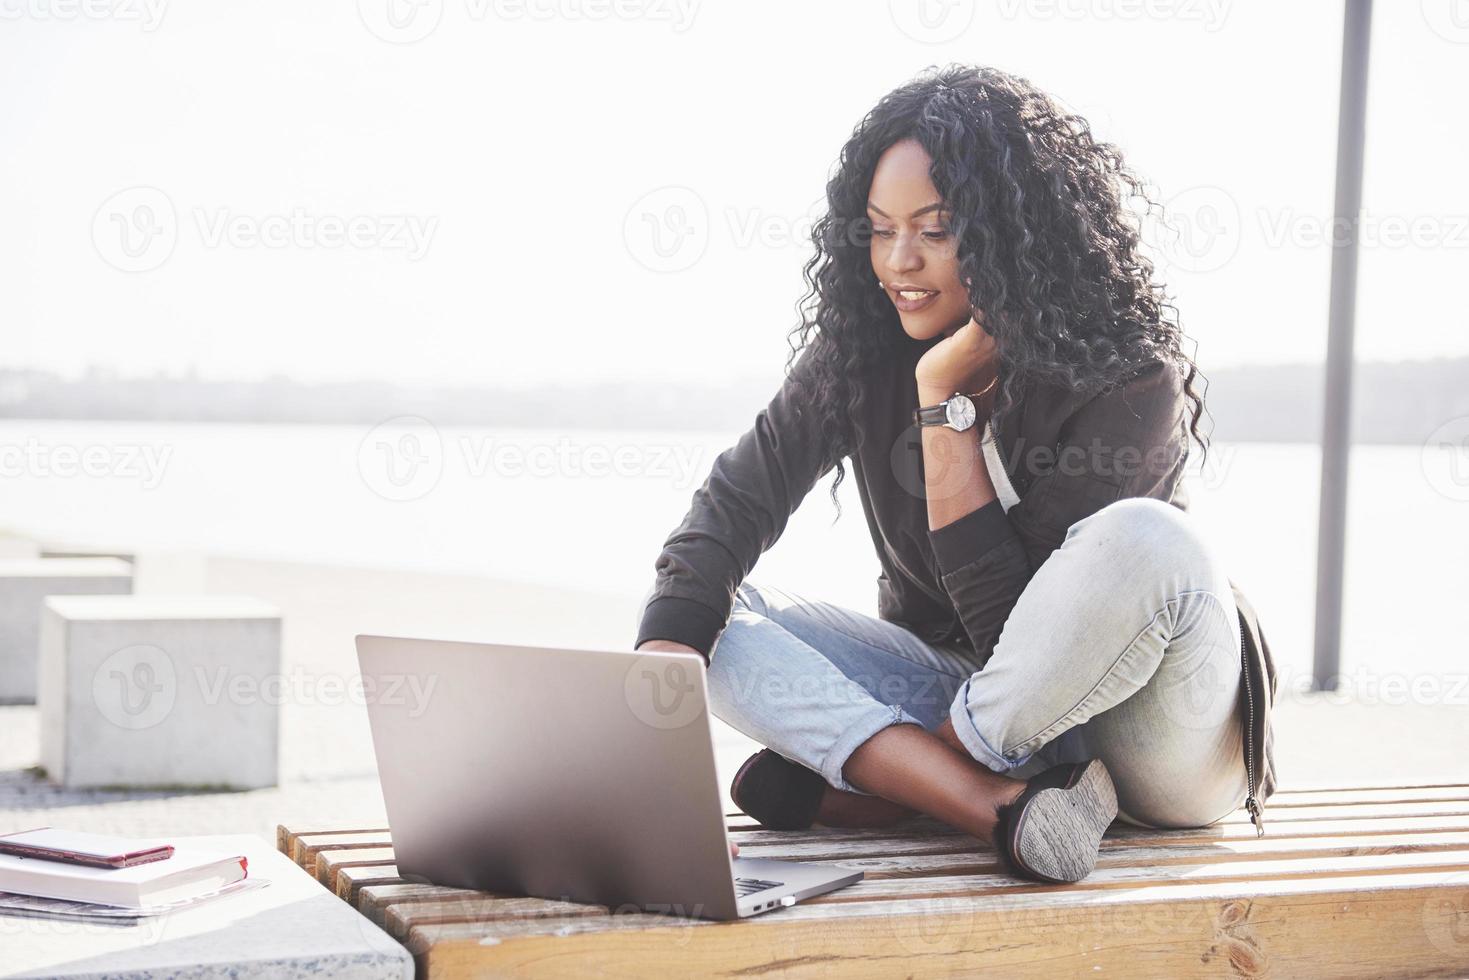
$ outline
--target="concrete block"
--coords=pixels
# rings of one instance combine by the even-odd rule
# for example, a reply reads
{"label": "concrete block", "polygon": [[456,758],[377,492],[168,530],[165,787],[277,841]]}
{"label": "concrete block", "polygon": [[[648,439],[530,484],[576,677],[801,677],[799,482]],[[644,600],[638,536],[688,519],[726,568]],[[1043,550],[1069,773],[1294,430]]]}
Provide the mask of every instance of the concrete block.
{"label": "concrete block", "polygon": [[50,596],[45,602],[41,633],[41,763],[51,780],[69,787],[214,787],[253,788],[277,785],[279,751],[279,707],[286,690],[281,672],[281,616],[274,606],[253,597],[196,595]]}
{"label": "concrete block", "polygon": [[111,558],[0,559],[0,703],[35,703],[37,691],[38,642],[42,603],[45,596],[53,594],[116,594],[132,592],[132,573],[130,564]]}
{"label": "concrete block", "polygon": [[29,538],[9,532],[0,531],[0,560],[27,559],[33,559],[39,557],[39,547],[36,541]]}
{"label": "concrete block", "polygon": [[135,554],[129,550],[100,548],[82,545],[72,545],[56,543],[45,543],[40,546],[39,557],[44,558],[114,558],[133,564],[136,558]]}

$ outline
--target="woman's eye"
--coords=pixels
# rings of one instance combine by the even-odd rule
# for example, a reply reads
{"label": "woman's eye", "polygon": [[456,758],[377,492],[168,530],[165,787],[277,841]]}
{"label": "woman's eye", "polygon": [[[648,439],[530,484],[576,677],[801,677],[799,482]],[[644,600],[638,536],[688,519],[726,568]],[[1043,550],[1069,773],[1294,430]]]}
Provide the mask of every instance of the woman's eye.
{"label": "woman's eye", "polygon": [[[949,236],[947,231],[931,231],[922,233],[926,239],[933,241],[940,241],[945,239]],[[886,239],[895,235],[895,231],[888,229],[874,229],[873,234],[877,237]]]}

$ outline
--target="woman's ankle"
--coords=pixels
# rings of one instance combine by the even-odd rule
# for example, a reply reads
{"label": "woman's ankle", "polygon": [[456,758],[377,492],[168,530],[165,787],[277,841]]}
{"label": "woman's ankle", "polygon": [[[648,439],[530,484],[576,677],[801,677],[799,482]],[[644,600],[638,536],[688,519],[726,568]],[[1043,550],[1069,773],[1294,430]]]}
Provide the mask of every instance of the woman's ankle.
{"label": "woman's ankle", "polygon": [[819,825],[827,827],[852,829],[888,827],[901,823],[917,815],[915,811],[878,796],[849,792],[827,785],[814,821]]}

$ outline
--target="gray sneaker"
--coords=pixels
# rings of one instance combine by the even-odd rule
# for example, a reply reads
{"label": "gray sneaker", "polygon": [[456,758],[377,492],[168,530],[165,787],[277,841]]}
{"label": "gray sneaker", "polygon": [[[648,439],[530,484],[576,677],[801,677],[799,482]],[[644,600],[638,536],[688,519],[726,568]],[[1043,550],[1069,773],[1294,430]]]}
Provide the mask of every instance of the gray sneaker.
{"label": "gray sneaker", "polygon": [[1014,802],[997,807],[996,849],[1013,873],[1042,881],[1065,883],[1078,881],[1087,876],[1095,866],[1100,840],[1117,813],[1116,791],[1107,769],[1099,758],[1086,761],[1057,765],[1030,778],[1024,791]]}

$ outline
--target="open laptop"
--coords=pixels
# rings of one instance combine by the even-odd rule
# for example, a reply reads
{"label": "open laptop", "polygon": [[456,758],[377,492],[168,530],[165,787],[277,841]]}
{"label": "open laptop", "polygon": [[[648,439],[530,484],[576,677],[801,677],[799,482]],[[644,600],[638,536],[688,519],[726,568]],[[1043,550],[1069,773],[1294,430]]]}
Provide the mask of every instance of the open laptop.
{"label": "open laptop", "polygon": [[358,635],[357,652],[397,867],[403,877],[443,885],[605,905],[615,912],[639,910],[713,919],[732,919],[777,909],[861,880],[862,872],[770,859],[731,857],[717,779],[703,662],[696,654],[622,652]]}

